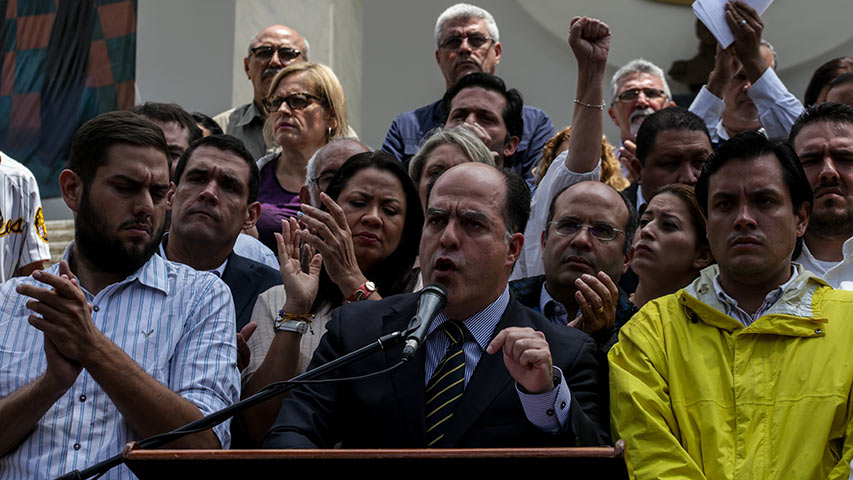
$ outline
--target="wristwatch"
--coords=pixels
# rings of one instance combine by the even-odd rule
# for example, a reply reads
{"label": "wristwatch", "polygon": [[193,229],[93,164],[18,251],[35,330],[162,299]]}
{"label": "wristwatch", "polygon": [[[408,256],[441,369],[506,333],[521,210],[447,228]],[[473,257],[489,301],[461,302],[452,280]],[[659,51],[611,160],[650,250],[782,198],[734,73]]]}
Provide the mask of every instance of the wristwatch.
{"label": "wristwatch", "polygon": [[346,298],[345,303],[349,303],[366,299],[372,294],[376,291],[376,285],[371,281],[367,281],[359,287],[351,294]]}

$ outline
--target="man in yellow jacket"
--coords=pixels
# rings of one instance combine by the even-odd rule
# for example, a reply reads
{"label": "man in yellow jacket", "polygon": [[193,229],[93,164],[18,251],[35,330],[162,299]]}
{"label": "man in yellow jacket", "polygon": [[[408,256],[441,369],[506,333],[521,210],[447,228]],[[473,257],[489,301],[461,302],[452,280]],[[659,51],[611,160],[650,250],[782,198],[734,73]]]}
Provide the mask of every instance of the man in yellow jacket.
{"label": "man in yellow jacket", "polygon": [[853,293],[833,290],[823,281],[790,261],[801,247],[812,201],[811,189],[794,150],[782,140],[768,140],[759,133],[747,132],[736,136],[710,156],[696,185],[697,200],[707,216],[709,244],[718,264],[705,269],[693,283],[674,294],[650,302],[621,329],[619,343],[609,352],[613,435],[626,441],[628,470],[633,479],[686,479],[808,479],[847,478],[853,453],[853,405],[850,401],[853,373]]}

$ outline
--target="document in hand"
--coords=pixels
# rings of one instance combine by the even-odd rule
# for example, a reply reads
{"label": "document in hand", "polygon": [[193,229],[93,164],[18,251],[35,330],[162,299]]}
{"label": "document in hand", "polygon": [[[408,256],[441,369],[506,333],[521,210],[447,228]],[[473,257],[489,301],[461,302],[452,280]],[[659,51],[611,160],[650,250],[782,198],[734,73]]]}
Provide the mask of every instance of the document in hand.
{"label": "document in hand", "polygon": [[[696,15],[711,32],[723,48],[727,48],[734,40],[733,35],[725,19],[725,8],[726,0],[696,0],[692,5],[692,9]],[[759,15],[762,15],[774,0],[745,0]]]}

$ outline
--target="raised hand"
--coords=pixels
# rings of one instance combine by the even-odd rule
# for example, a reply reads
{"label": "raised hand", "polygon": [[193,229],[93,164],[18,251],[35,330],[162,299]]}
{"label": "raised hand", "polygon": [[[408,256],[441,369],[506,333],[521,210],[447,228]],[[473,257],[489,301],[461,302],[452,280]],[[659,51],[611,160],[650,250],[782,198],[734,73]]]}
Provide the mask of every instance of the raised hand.
{"label": "raised hand", "polygon": [[343,209],[325,193],[321,193],[320,198],[329,211],[323,211],[306,204],[302,205],[303,213],[302,222],[307,226],[309,230],[300,230],[299,237],[312,247],[321,253],[326,271],[330,278],[341,290],[344,295],[348,295],[355,290],[367,280],[359,268],[352,240],[352,234],[346,219]]}
{"label": "raised hand", "polygon": [[611,35],[609,27],[604,23],[597,19],[585,17],[576,17],[571,20],[570,26],[568,42],[574,54],[579,65],[585,63],[593,63],[602,65],[606,62],[609,50]]}
{"label": "raised hand", "polygon": [[[286,293],[286,312],[297,314],[308,313],[316,297],[318,289],[320,269],[324,258],[320,253],[313,254],[313,249],[309,246],[300,247],[300,230],[297,221],[293,218],[282,219],[282,233],[274,233],[276,238],[281,277]],[[303,255],[310,257],[308,272],[304,272],[301,267]]]}
{"label": "raised hand", "polygon": [[609,276],[603,272],[599,272],[597,276],[585,274],[576,280],[575,284],[577,288],[575,299],[580,309],[581,314],[574,320],[569,322],[569,326],[580,329],[586,333],[590,334],[599,330],[612,327],[615,321],[616,308],[618,301],[618,289]]}
{"label": "raised hand", "polygon": [[529,328],[511,327],[503,330],[493,339],[487,347],[486,352],[490,354],[502,351],[505,365],[513,379],[524,388],[527,392],[535,394],[543,393],[553,390],[555,386],[553,380],[553,364],[548,344],[543,333]]}
{"label": "raised hand", "polygon": [[763,23],[757,12],[745,2],[739,0],[734,2],[729,1],[725,6],[725,15],[726,21],[732,32],[734,39],[734,53],[743,65],[749,79],[754,82],[764,71],[768,67],[773,67],[765,63],[760,51],[760,45],[763,29]]}
{"label": "raised hand", "polygon": [[715,58],[714,69],[710,72],[706,88],[717,97],[722,98],[724,89],[733,76],[736,66],[736,57],[734,53],[734,49],[730,52],[723,49],[717,43]]}

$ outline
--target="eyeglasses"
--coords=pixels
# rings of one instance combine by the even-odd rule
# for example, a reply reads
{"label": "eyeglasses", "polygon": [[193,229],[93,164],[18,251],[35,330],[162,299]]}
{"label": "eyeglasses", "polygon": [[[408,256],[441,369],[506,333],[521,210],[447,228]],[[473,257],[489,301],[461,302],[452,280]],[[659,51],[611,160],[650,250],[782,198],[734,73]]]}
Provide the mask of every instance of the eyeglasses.
{"label": "eyeglasses", "polygon": [[336,172],[329,172],[311,179],[312,182],[316,184],[318,188],[321,192],[325,192],[328,188]]}
{"label": "eyeglasses", "polygon": [[458,50],[467,38],[467,42],[471,49],[478,50],[488,43],[492,42],[492,38],[479,34],[474,35],[448,37],[439,46],[440,48],[450,50]]}
{"label": "eyeglasses", "polygon": [[664,91],[660,89],[650,88],[632,88],[624,91],[617,95],[615,101],[622,102],[628,102],[636,100],[641,92],[644,94],[647,99],[654,99],[665,98],[666,95]]}
{"label": "eyeglasses", "polygon": [[279,59],[283,62],[287,62],[293,60],[302,55],[301,51],[289,47],[273,48],[275,47],[265,46],[258,46],[250,49],[253,55],[261,61],[267,61],[271,59],[274,52],[278,52]]}
{"label": "eyeglasses", "polygon": [[277,96],[279,97],[266,98],[262,100],[263,105],[268,113],[274,113],[278,111],[283,103],[286,103],[292,111],[299,111],[308,107],[315,102],[323,104],[325,102],[322,98],[306,93],[295,93],[285,97]]}
{"label": "eyeglasses", "polygon": [[553,225],[556,233],[562,236],[572,236],[578,234],[583,228],[587,228],[591,236],[602,241],[610,241],[616,238],[619,233],[624,233],[624,231],[606,223],[584,224],[572,218],[563,218],[558,220],[549,222],[549,225]]}

